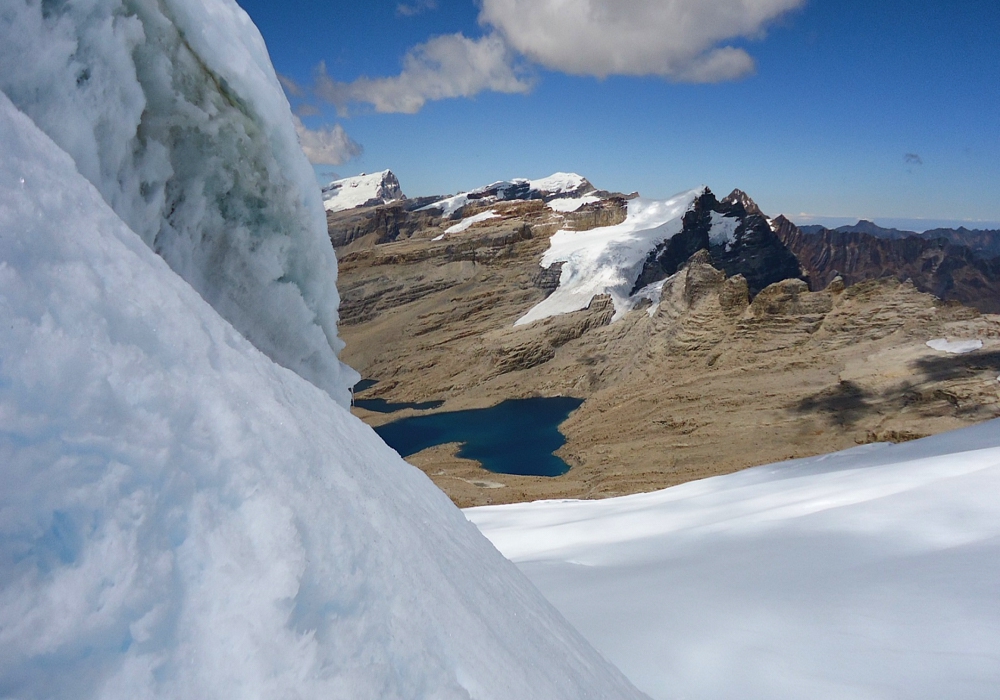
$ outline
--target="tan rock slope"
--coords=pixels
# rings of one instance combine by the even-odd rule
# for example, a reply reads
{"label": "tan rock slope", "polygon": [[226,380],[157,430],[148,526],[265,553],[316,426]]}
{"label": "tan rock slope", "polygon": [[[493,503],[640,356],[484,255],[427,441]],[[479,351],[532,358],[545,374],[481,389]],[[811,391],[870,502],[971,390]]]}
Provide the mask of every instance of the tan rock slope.
{"label": "tan rock slope", "polygon": [[[438,412],[489,406],[509,398],[569,395],[586,400],[561,428],[568,441],[559,454],[573,467],[563,477],[539,478],[494,474],[455,456],[457,445],[436,447],[409,458],[461,506],[562,497],[597,498],[650,490],[765,463],[833,451],[875,441],[911,439],[1000,416],[1000,318],[937,299],[895,279],[863,282],[847,288],[837,279],[825,290],[811,293],[803,280],[789,279],[766,287],[751,301],[745,279],[716,270],[703,250],[666,282],[659,307],[637,308],[613,324],[610,298],[595,296],[588,309],[517,327],[513,322],[557,287],[559,272],[538,266],[551,235],[561,228],[583,229],[616,223],[625,217],[625,199],[607,196],[572,213],[558,213],[539,200],[466,205],[462,218],[490,209],[497,215],[460,232],[443,234],[456,223],[432,210],[410,214],[402,203],[329,214],[331,236],[339,245],[343,359],[378,384],[363,395],[401,402],[444,400]],[[940,337],[983,340],[982,351],[955,356],[930,349],[925,341]],[[411,410],[381,414],[355,409],[372,426],[415,413]]]}

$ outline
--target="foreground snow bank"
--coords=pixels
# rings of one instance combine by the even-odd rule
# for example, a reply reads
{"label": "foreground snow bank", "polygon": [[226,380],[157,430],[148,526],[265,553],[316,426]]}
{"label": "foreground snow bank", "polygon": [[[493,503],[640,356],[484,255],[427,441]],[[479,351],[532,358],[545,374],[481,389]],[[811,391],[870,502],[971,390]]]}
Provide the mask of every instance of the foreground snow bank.
{"label": "foreground snow bank", "polygon": [[593,651],[421,473],[405,463],[328,395],[259,353],[141,241],[77,171],[75,163],[0,92],[0,541],[0,696],[23,698],[636,698],[637,691]]}
{"label": "foreground snow bank", "polygon": [[598,501],[545,502],[471,509],[465,513],[605,655],[654,698],[927,698],[994,698],[1000,683],[1000,500],[1000,420],[899,446],[873,445],[826,456],[761,467],[651,493]]}
{"label": "foreground snow bank", "polygon": [[19,0],[3,3],[0,13],[0,89],[69,155],[120,218],[262,352],[325,390],[346,406],[357,374],[338,362],[336,261],[327,236],[325,214],[313,171],[298,144],[290,109],[269,60],[263,40],[247,15],[231,0]]}
{"label": "foreground snow bank", "polygon": [[703,187],[679,194],[667,200],[634,199],[629,201],[626,219],[623,223],[584,231],[559,230],[550,238],[550,246],[540,264],[544,269],[563,262],[558,288],[516,321],[514,325],[523,325],[549,317],[587,308],[595,295],[609,294],[615,306],[615,319],[619,318],[632,308],[637,301],[629,295],[651,250],[683,230],[682,218],[706,189]]}

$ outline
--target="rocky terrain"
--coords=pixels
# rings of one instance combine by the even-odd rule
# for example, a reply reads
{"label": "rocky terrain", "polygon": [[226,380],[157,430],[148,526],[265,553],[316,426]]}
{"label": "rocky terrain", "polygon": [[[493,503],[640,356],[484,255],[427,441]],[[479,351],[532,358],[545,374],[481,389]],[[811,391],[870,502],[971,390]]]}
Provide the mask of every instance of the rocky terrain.
{"label": "rocky terrain", "polygon": [[[965,227],[929,229],[921,233],[908,230],[882,227],[870,221],[860,219],[857,224],[841,226],[829,230],[844,233],[863,233],[879,238],[898,239],[912,237],[927,239],[944,239],[953,244],[968,247],[977,255],[986,258],[1000,256],[1000,230],[969,229]],[[825,232],[828,228],[818,225],[800,226],[803,232],[812,234]]]}
{"label": "rocky terrain", "polygon": [[[648,254],[635,285],[663,284],[659,299],[636,299],[635,307],[615,321],[610,297],[596,295],[587,308],[518,326],[513,323],[559,286],[559,264],[547,270],[538,265],[556,230],[588,231],[622,222],[628,213],[629,197],[594,190],[588,183],[558,197],[529,187],[506,199],[507,186],[479,198],[406,201],[327,214],[339,259],[344,359],[377,384],[362,394],[397,402],[444,401],[437,412],[489,406],[509,398],[567,395],[586,400],[561,428],[568,441],[559,454],[573,467],[562,477],[538,478],[493,474],[455,456],[457,445],[434,447],[409,458],[461,506],[561,497],[603,497],[648,490],[783,459],[812,455],[876,441],[902,441],[1000,416],[1000,318],[933,296],[892,275],[853,284],[840,277],[818,286],[812,269],[783,238],[780,220],[770,223],[747,195],[737,191],[719,201],[706,189],[684,219],[683,230]],[[931,349],[925,341],[937,338],[981,339],[983,349],[959,356]],[[385,415],[354,409],[372,426],[415,413],[412,408]],[[714,225],[729,216],[728,228]]]}
{"label": "rocky terrain", "polygon": [[[954,300],[988,313],[1000,313],[1000,257],[987,257],[983,251],[990,251],[988,237],[982,237],[983,248],[977,249],[951,241],[947,238],[924,235],[885,237],[859,230],[821,229],[809,234],[779,215],[773,223],[776,234],[800,262],[814,289],[822,288],[833,278],[839,276],[848,284],[884,277],[894,277],[900,280],[910,279],[917,288],[945,300]],[[981,239],[969,239],[974,243]]]}

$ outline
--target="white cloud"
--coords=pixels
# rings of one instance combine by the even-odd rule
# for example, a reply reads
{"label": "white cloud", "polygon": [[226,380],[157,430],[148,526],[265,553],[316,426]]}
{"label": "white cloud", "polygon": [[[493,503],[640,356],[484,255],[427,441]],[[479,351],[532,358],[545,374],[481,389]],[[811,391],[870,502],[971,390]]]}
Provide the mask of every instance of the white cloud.
{"label": "white cloud", "polygon": [[743,49],[719,45],[734,38],[759,36],[767,24],[783,14],[802,5],[805,0],[482,0],[480,22],[496,29],[513,49],[546,68],[572,74],[605,77],[609,75],[655,75],[688,82],[714,82],[742,77],[754,70],[754,61]]}
{"label": "white cloud", "polygon": [[415,2],[409,3],[397,3],[396,13],[401,16],[414,16],[422,13],[428,11],[436,10],[438,6],[437,0],[416,0]]}
{"label": "white cloud", "polygon": [[321,65],[315,90],[318,95],[344,110],[351,103],[372,104],[377,112],[416,113],[428,101],[459,97],[471,97],[483,91],[507,93],[528,93],[532,83],[525,79],[515,64],[514,57],[501,38],[492,34],[473,41],[459,33],[436,37],[411,49],[404,59],[403,69],[399,76],[373,79],[364,77],[349,83],[336,82],[329,78]]}
{"label": "white cloud", "polygon": [[310,162],[317,165],[340,165],[360,155],[363,151],[362,146],[350,138],[339,123],[331,128],[323,128],[314,130],[307,128],[297,116],[293,116],[296,130],[301,147]]}

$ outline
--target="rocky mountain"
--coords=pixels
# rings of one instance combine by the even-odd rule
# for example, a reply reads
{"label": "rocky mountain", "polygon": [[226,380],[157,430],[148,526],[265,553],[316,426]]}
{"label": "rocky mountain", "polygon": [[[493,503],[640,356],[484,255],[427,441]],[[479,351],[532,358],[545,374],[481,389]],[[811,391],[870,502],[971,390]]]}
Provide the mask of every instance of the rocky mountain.
{"label": "rocky mountain", "polygon": [[[443,401],[437,412],[486,407],[512,397],[573,396],[585,401],[561,428],[568,441],[559,453],[573,468],[555,479],[485,473],[476,463],[456,457],[456,445],[437,446],[409,457],[460,505],[566,497],[600,497],[648,490],[763,463],[826,452],[877,440],[905,440],[1000,415],[1000,319],[960,305],[946,303],[893,276],[846,285],[841,278],[819,286],[782,236],[747,195],[737,191],[720,200],[704,187],[663,203],[595,191],[559,198],[521,187],[522,198],[509,198],[510,187],[490,187],[483,198],[472,197],[453,209],[444,197],[417,204],[406,202],[331,214],[328,219],[340,262],[341,324],[345,360],[377,384],[360,395],[397,403]],[[518,325],[514,323],[567,288],[583,268],[609,282],[576,306]],[[983,350],[955,357],[926,346],[927,340],[946,338],[983,340]],[[385,414],[354,410],[373,426],[417,412],[413,408]],[[594,267],[581,263],[594,246],[603,246]],[[561,245],[566,262],[550,262]],[[628,248],[641,239],[649,249]]]}
{"label": "rocky mountain", "polygon": [[729,276],[742,275],[747,282],[751,297],[769,285],[790,278],[801,278],[803,273],[795,256],[775,234],[755,203],[743,192],[738,189],[719,202],[707,187],[683,218],[683,230],[651,251],[635,284],[634,291],[672,275],[698,250],[707,250],[711,263]]}
{"label": "rocky mountain", "polygon": [[1000,257],[986,259],[967,246],[949,242],[946,238],[912,235],[898,238],[882,237],[858,230],[847,231],[823,229],[816,233],[807,233],[779,215],[773,222],[776,234],[798,259],[809,278],[813,289],[821,289],[838,275],[849,285],[865,280],[892,277],[902,280],[911,279],[916,288],[944,300],[960,302],[986,313],[1000,313]]}
{"label": "rocky mountain", "polygon": [[402,191],[397,177],[389,169],[373,174],[367,174],[335,180],[321,189],[326,211],[340,211],[362,207],[370,207],[406,199]]}
{"label": "rocky mountain", "polygon": [[[900,239],[910,237],[917,237],[924,240],[943,239],[953,244],[969,247],[977,256],[988,258],[1000,256],[1000,230],[990,230],[970,229],[963,227],[930,229],[920,233],[892,228],[885,228],[866,220],[859,220],[857,224],[838,227],[832,230],[841,233],[862,233],[885,239]],[[820,234],[829,229],[818,225],[799,226],[805,234]]]}

